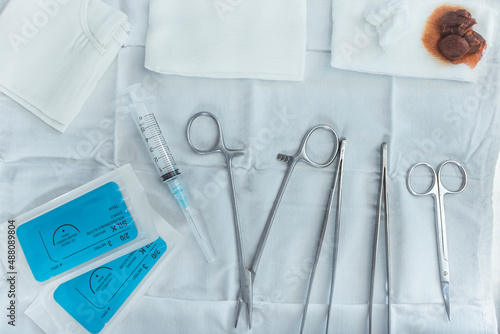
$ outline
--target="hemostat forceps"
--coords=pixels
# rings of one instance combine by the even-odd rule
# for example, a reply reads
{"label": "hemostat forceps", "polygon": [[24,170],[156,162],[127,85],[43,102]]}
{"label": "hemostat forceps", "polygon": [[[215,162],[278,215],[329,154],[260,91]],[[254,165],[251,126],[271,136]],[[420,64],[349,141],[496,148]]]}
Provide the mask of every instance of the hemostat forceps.
{"label": "hemostat forceps", "polygon": [[388,170],[388,152],[387,144],[383,142],[381,155],[382,161],[382,165],[380,179],[379,195],[373,241],[373,246],[371,270],[370,295],[369,308],[369,333],[372,334],[373,314],[374,288],[377,257],[377,252],[379,243],[380,225],[382,218],[382,208],[385,216],[385,249],[386,253],[387,297],[388,310],[387,323],[387,333],[390,334],[391,330],[391,290],[390,286],[391,280],[390,245],[390,234],[389,211],[389,202],[387,186]]}
{"label": "hemostat forceps", "polygon": [[[269,215],[258,245],[256,253],[254,257],[252,265],[250,269],[251,275],[251,283],[247,292],[246,295],[252,298],[253,292],[253,285],[264,248],[268,238],[273,221],[289,180],[295,167],[298,162],[302,161],[316,168],[324,168],[330,165],[334,160],[337,154],[339,144],[339,140],[337,134],[330,126],[321,124],[308,131],[304,137],[297,153],[292,156],[281,154],[278,155],[277,159],[287,163],[288,167],[283,179],[282,183]],[[310,159],[306,151],[308,141],[312,134],[318,129],[322,129],[330,132],[333,134],[335,147],[329,159],[324,163],[317,163]],[[235,317],[235,328],[238,324],[238,321],[242,306],[242,302],[238,302]],[[251,328],[251,309],[249,312],[249,328]],[[240,290],[240,292],[245,297],[245,292]]]}
{"label": "hemostat forceps", "polygon": [[336,271],[336,266],[338,250],[340,223],[341,211],[342,189],[343,170],[346,142],[345,138],[340,141],[340,148],[339,159],[334,180],[330,191],[327,205],[323,221],[320,235],[312,268],[310,276],[306,299],[301,322],[300,333],[302,333],[304,328],[313,283],[320,255],[329,218],[335,195],[335,191],[338,190],[337,204],[336,209],[337,209],[334,230],[334,248],[332,264],[332,271],[330,292],[329,305],[327,316],[327,323],[325,333],[328,333],[330,315],[332,306]]}
{"label": "hemostat forceps", "polygon": [[[235,149],[229,149],[225,146],[222,129],[219,121],[216,116],[208,112],[201,112],[194,115],[189,121],[187,129],[187,136],[188,142],[194,152],[203,155],[220,152],[226,157],[226,166],[229,176],[230,189],[234,223],[236,235],[236,242],[238,255],[240,290],[238,302],[238,308],[244,302],[248,305],[247,314],[249,318],[249,323],[251,324],[253,306],[252,285],[252,275],[250,271],[245,268],[245,262],[244,251],[241,236],[241,229],[235,193],[234,181],[232,169],[232,158],[244,155],[244,149],[233,150]],[[203,116],[212,118],[215,122],[218,130],[217,141],[211,149],[205,150],[197,149],[192,142],[190,134],[193,122],[198,118]]]}
{"label": "hemostat forceps", "polygon": [[[452,160],[448,160],[441,164],[437,173],[430,164],[423,162],[415,164],[409,171],[407,179],[407,185],[410,193],[416,196],[423,196],[432,195],[435,201],[436,215],[436,230],[440,277],[443,297],[448,318],[450,321],[450,279],[448,259],[448,254],[445,217],[444,202],[444,195],[449,194],[458,194],[464,191],[467,185],[468,178],[465,168],[459,162]],[[417,166],[426,166],[432,173],[432,183],[430,187],[426,192],[422,193],[417,192],[412,188],[411,181],[412,174]],[[446,164],[451,164],[457,166],[463,175],[461,187],[457,191],[452,191],[446,188],[442,182],[442,169]]]}

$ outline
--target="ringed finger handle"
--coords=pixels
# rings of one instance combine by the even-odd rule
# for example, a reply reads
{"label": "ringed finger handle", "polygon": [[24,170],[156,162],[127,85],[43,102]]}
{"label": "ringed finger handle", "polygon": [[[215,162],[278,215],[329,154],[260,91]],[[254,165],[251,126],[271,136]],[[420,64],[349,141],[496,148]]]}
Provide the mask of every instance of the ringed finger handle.
{"label": "ringed finger handle", "polygon": [[[467,173],[464,166],[462,164],[455,160],[448,160],[441,164],[438,171],[438,181],[443,189],[445,190],[445,193],[454,194],[458,194],[464,191],[467,186],[468,182],[468,178]],[[443,168],[446,164],[456,165],[454,166],[458,167],[463,177],[462,179],[462,183],[461,187],[457,190],[451,190],[444,186],[444,185],[441,180],[441,175]]]}
{"label": "ringed finger handle", "polygon": [[[437,177],[436,173],[433,167],[429,164],[425,162],[420,162],[411,167],[408,173],[407,180],[407,186],[410,193],[416,196],[424,196],[433,194],[437,193],[435,190],[436,187]],[[430,187],[424,192],[419,192],[415,191],[412,185],[411,181],[414,170],[419,166],[423,166],[429,169],[432,173],[432,183]]]}
{"label": "ringed finger handle", "polygon": [[[324,168],[329,166],[335,159],[338,153],[339,149],[339,139],[337,134],[333,128],[325,124],[321,124],[316,126],[307,132],[302,141],[299,153],[298,152],[298,157],[302,159],[307,163],[312,166],[318,168]],[[314,161],[308,156],[307,151],[307,144],[310,138],[314,132],[321,129],[332,133],[334,141],[334,148],[331,155],[327,161],[322,163]]]}
{"label": "ringed finger handle", "polygon": [[[201,112],[197,113],[189,120],[186,133],[187,137],[188,143],[192,150],[198,154],[204,155],[220,151],[225,148],[222,132],[222,128],[219,119],[215,115],[211,113],[206,111]],[[195,120],[202,117],[208,117],[212,119],[215,123],[217,127],[217,138],[215,144],[210,148],[206,150],[197,148],[192,141],[191,134],[191,128]]]}

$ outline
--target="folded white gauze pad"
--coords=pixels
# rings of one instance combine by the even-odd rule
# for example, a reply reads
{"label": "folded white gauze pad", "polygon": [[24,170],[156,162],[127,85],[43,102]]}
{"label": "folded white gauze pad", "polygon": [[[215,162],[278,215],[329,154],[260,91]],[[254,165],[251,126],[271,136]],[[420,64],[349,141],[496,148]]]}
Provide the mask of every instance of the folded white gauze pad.
{"label": "folded white gauze pad", "polygon": [[371,24],[376,28],[379,35],[379,44],[384,50],[388,51],[398,44],[407,34],[411,25],[411,12],[409,0],[387,0],[382,2],[377,2],[368,6],[367,7],[364,14],[365,20]]}
{"label": "folded white gauze pad", "polygon": [[306,0],[180,0],[152,0],[150,6],[150,18],[146,46],[146,68],[159,73],[218,78],[245,78],[298,81],[303,79],[306,53],[306,5]]}
{"label": "folded white gauze pad", "polygon": [[14,0],[9,3],[0,16],[0,78],[0,90],[56,129],[63,132],[81,109],[100,79],[115,57],[128,36],[129,25],[125,14],[112,8],[98,0],[28,0],[18,1]]}
{"label": "folded white gauze pad", "polygon": [[[333,0],[333,25],[331,66],[341,69],[380,74],[411,77],[445,79],[463,81],[475,81],[488,57],[488,51],[493,48],[493,38],[495,31],[495,21],[497,14],[493,9],[477,4],[457,1],[415,0],[408,0],[410,16],[406,15],[408,10],[406,1],[400,1],[401,6],[394,6],[395,1],[373,0],[359,0],[353,1]],[[444,4],[461,6],[469,11],[478,23],[472,28],[482,35],[488,44],[488,48],[484,51],[482,59],[474,70],[466,64],[454,65],[436,58],[428,52],[421,39],[424,33],[427,20],[434,10]],[[384,22],[383,26],[377,27],[370,23],[368,12],[374,8],[381,11],[384,4],[399,9],[398,13],[391,17],[394,22]],[[392,31],[385,31],[386,28],[396,28]],[[410,22],[399,22],[404,21],[407,16]]]}

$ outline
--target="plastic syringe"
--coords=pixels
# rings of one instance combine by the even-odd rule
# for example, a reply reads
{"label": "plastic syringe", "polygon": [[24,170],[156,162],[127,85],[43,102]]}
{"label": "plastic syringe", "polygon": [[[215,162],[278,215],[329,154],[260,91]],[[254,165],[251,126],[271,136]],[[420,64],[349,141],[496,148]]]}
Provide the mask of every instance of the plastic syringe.
{"label": "plastic syringe", "polygon": [[167,145],[163,135],[154,114],[148,111],[144,103],[137,103],[135,106],[135,114],[132,113],[135,122],[143,138],[147,148],[155,164],[162,181],[167,184],[182,210],[194,235],[202,250],[207,260],[212,263],[215,259],[215,253],[212,246],[200,225],[193,215],[178,177],[180,172]]}

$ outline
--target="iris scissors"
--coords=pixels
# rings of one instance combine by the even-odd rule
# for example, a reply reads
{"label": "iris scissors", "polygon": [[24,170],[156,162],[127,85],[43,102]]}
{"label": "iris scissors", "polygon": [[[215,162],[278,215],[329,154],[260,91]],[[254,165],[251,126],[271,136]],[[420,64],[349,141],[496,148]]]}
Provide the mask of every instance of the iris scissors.
{"label": "iris scissors", "polygon": [[[229,176],[231,199],[236,237],[236,241],[238,257],[240,289],[238,306],[244,302],[248,304],[247,314],[249,318],[249,323],[251,324],[253,306],[252,289],[251,285],[252,281],[252,274],[245,266],[245,258],[241,235],[241,228],[238,211],[237,200],[235,194],[234,180],[232,168],[232,162],[233,158],[241,156],[245,153],[243,149],[228,149],[225,144],[221,124],[217,117],[211,113],[207,112],[199,112],[192,117],[189,121],[187,129],[187,136],[188,142],[193,151],[201,155],[205,155],[215,153],[222,153],[226,159],[226,166]],[[216,142],[213,147],[207,150],[203,150],[196,148],[191,139],[191,127],[194,121],[200,117],[208,117],[213,119],[216,123],[218,132]]]}
{"label": "iris scissors", "polygon": [[[252,265],[249,270],[250,274],[250,284],[245,285],[246,291],[240,288],[240,294],[237,305],[235,317],[235,327],[237,327],[240,313],[245,301],[247,305],[247,312],[249,323],[249,328],[251,328],[252,320],[252,306],[253,286],[260,262],[273,222],[275,216],[289,180],[296,165],[300,162],[304,162],[316,168],[324,168],[329,166],[335,159],[338,152],[339,144],[339,140],[335,131],[328,125],[321,124],[314,127],[306,133],[296,154],[292,156],[281,154],[277,155],[277,159],[286,163],[288,167],[279,190],[272,207],[258,245],[256,253],[254,257]],[[318,163],[309,158],[307,151],[307,145],[310,138],[313,133],[321,129],[325,130],[333,134],[334,142],[335,146],[331,155],[327,161],[323,163]],[[248,283],[248,279],[244,282]]]}
{"label": "iris scissors", "polygon": [[[430,164],[423,162],[415,164],[409,171],[407,179],[407,185],[410,193],[416,196],[423,196],[432,195],[435,201],[436,215],[436,230],[441,287],[446,310],[449,321],[450,319],[450,279],[446,230],[444,202],[444,196],[447,194],[458,194],[464,191],[467,185],[468,180],[466,171],[463,165],[454,160],[448,160],[441,164],[437,173]],[[425,192],[419,192],[415,191],[411,184],[411,179],[413,171],[420,166],[426,166],[432,173],[432,183],[429,189]],[[442,180],[442,171],[444,166],[449,164],[457,166],[462,174],[462,186],[456,191],[450,190],[443,185]]]}

